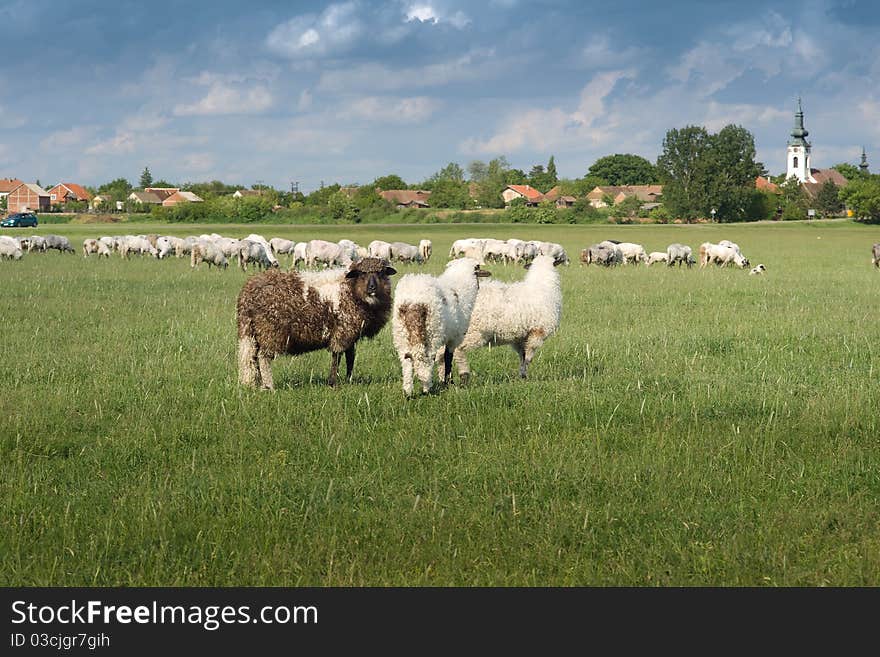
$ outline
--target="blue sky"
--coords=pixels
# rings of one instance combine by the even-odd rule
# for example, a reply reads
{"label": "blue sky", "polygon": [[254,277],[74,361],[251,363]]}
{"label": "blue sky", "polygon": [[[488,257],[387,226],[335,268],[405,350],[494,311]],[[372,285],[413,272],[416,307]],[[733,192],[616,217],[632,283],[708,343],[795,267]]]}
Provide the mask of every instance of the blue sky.
{"label": "blue sky", "polygon": [[294,180],[307,192],[324,182],[365,183],[380,175],[396,173],[414,184],[451,161],[461,163],[504,155],[513,166],[526,170],[554,155],[560,176],[581,177],[596,158],[613,153],[636,153],[654,161],[667,129],[695,123],[715,130],[734,122],[754,133],[760,158],[773,174],[783,172],[785,149],[797,96],[802,95],[815,166],[826,167],[841,161],[857,162],[863,145],[874,170],[880,170],[880,4],[873,0],[660,2],[586,2],[494,0],[478,3],[448,0],[313,2],[171,2],[0,0],[0,34],[4,57],[0,77],[0,177],[97,185],[122,175],[135,184],[144,166],[172,183],[215,179],[248,185],[259,182],[285,188]]}

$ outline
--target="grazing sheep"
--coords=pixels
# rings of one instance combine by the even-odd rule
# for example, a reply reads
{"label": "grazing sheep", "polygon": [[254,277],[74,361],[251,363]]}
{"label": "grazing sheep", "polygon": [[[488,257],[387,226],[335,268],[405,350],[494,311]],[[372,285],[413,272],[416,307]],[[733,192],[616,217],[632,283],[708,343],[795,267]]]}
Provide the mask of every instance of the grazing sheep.
{"label": "grazing sheep", "polygon": [[160,236],[156,241],[156,248],[158,252],[158,258],[163,259],[172,253],[181,258],[185,248],[185,241],[181,238],[169,236]]}
{"label": "grazing sheep", "polygon": [[558,243],[546,242],[536,242],[537,254],[551,256],[556,264],[570,265],[570,260],[562,246]]}
{"label": "grazing sheep", "polygon": [[45,238],[41,236],[34,235],[28,238],[28,242],[26,248],[27,252],[38,251],[43,252],[47,251],[47,246]]}
{"label": "grazing sheep", "polygon": [[639,244],[626,242],[621,242],[617,245],[621,252],[623,257],[623,264],[638,264],[647,260],[647,253],[643,246]]}
{"label": "grazing sheep", "polygon": [[703,268],[708,264],[713,263],[719,266],[726,266],[731,264],[735,264],[739,267],[744,269],[750,266],[749,260],[742,256],[738,246],[729,242],[726,244],[714,244],[706,242],[699,247],[700,261],[700,267]]}
{"label": "grazing sheep", "polygon": [[206,262],[210,268],[214,266],[225,269],[228,267],[228,261],[226,256],[217,245],[209,241],[201,240],[192,245],[191,250],[191,268],[197,269],[200,262]]}
{"label": "grazing sheep", "polygon": [[295,242],[290,240],[275,237],[269,240],[269,244],[272,250],[276,254],[292,254],[295,246]]}
{"label": "grazing sheep", "polygon": [[646,267],[660,262],[667,263],[668,261],[668,254],[665,252],[650,252],[645,261]]}
{"label": "grazing sheep", "polygon": [[366,258],[350,265],[348,269],[336,269],[318,273],[281,272],[273,270],[251,277],[242,288],[237,303],[239,382],[245,386],[274,388],[270,362],[279,354],[295,355],[326,348],[331,352],[331,367],[328,385],[336,386],[340,356],[345,353],[348,380],[353,376],[356,342],[361,338],[373,338],[387,322],[391,306],[391,276],[396,273],[386,260]]}
{"label": "grazing sheep", "polygon": [[339,246],[343,249],[344,255],[344,260],[348,263],[353,262],[369,255],[368,249],[367,249],[348,239],[342,239],[337,242]]}
{"label": "grazing sheep", "polygon": [[306,263],[308,259],[308,242],[297,242],[294,247],[292,253],[293,257],[291,265],[291,268],[295,268],[298,263]]}
{"label": "grazing sheep", "polygon": [[142,254],[149,254],[158,257],[158,250],[143,236],[123,236],[120,240],[118,249],[121,257],[124,259],[128,259],[130,253]]}
{"label": "grazing sheep", "polygon": [[762,264],[759,264],[750,270],[749,275],[758,275],[762,274],[766,271],[766,267]]}
{"label": "grazing sheep", "polygon": [[46,246],[45,250],[53,249],[63,253],[68,252],[73,254],[77,253],[72,246],[68,238],[58,235],[50,234],[45,236],[45,244]]}
{"label": "grazing sheep", "polygon": [[520,357],[519,375],[524,379],[527,375],[527,369],[537,350],[547,338],[557,331],[561,317],[562,299],[559,276],[555,268],[558,264],[551,256],[538,256],[527,266],[528,272],[522,281],[513,283],[490,281],[480,285],[479,290],[466,335],[454,354],[461,383],[466,385],[471,374],[465,352],[479,347],[509,345]]}
{"label": "grazing sheep", "polygon": [[110,251],[106,244],[96,239],[86,239],[83,243],[83,256],[86,257],[93,253],[99,256],[110,257]]}
{"label": "grazing sheep", "polygon": [[432,254],[432,244],[431,240],[426,239],[422,239],[419,243],[419,249],[421,256],[423,262],[427,262],[430,258]]}
{"label": "grazing sheep", "polygon": [[374,240],[368,244],[368,253],[370,257],[378,258],[387,260],[390,262],[392,260],[391,249],[391,244],[381,240]]}
{"label": "grazing sheep", "polygon": [[[449,257],[453,258],[464,255],[466,250],[478,247],[481,254],[482,245],[485,240],[477,238],[467,238],[454,241],[449,252]],[[483,259],[481,255],[478,259],[479,260]],[[475,253],[475,251],[471,250],[471,254]],[[473,257],[472,255],[465,257]]]}
{"label": "grazing sheep", "polygon": [[403,276],[396,287],[392,317],[392,338],[401,363],[404,395],[411,396],[413,392],[413,373],[421,382],[423,392],[428,393],[432,385],[434,361],[443,358],[439,377],[446,383],[449,379],[454,351],[461,343],[467,331],[478,292],[480,277],[490,276],[489,272],[481,270],[479,261],[471,258],[462,258],[448,263],[443,274],[437,277],[425,274],[410,274]]}
{"label": "grazing sheep", "polygon": [[16,260],[20,260],[22,257],[22,251],[18,243],[13,239],[5,236],[0,238],[0,258],[4,258]]}
{"label": "grazing sheep", "polygon": [[592,245],[581,252],[581,260],[582,264],[596,264],[608,267],[621,264],[623,260],[623,255],[616,242],[605,240],[605,241]]}
{"label": "grazing sheep", "polygon": [[405,262],[422,263],[422,257],[418,246],[400,242],[394,242],[390,244],[392,258],[401,262]]}
{"label": "grazing sheep", "polygon": [[310,268],[319,262],[328,266],[337,265],[347,266],[353,261],[349,258],[347,258],[345,249],[338,244],[322,240],[312,240],[308,242],[307,251],[308,255],[306,266]]}
{"label": "grazing sheep", "polygon": [[[255,234],[250,234],[236,244],[228,245],[232,253],[238,253],[240,250],[241,242],[248,241],[258,243],[262,245],[266,258],[272,266],[279,267],[278,261],[274,254],[270,243],[262,236]],[[224,252],[228,257],[232,257],[230,256],[224,248]],[[223,238],[227,240],[231,238]]]}
{"label": "grazing sheep", "polygon": [[673,243],[668,246],[666,251],[667,259],[667,265],[671,267],[676,264],[680,267],[682,263],[686,264],[688,268],[691,268],[694,263],[691,247],[678,243]]}
{"label": "grazing sheep", "polygon": [[278,261],[269,253],[268,243],[259,242],[248,239],[244,239],[239,242],[236,254],[238,258],[239,265],[242,271],[247,271],[247,264],[252,263],[264,270],[273,267],[279,267]]}
{"label": "grazing sheep", "polygon": [[880,268],[880,243],[877,243],[872,246],[872,265],[876,267],[876,268]]}

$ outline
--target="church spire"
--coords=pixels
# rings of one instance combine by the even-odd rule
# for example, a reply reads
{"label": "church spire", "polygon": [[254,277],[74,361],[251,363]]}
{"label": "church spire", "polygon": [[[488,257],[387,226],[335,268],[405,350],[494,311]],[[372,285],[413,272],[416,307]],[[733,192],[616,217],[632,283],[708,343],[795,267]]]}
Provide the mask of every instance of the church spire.
{"label": "church spire", "polygon": [[805,140],[809,133],[804,127],[804,116],[801,103],[801,99],[799,96],[797,112],[795,114],[795,120],[794,127],[791,134],[792,139],[789,141],[789,145],[796,146],[808,147],[809,143]]}
{"label": "church spire", "polygon": [[864,146],[862,148],[861,161],[859,165],[858,164],[859,168],[862,172],[867,173],[868,171],[868,166],[869,166],[867,162],[865,149]]}

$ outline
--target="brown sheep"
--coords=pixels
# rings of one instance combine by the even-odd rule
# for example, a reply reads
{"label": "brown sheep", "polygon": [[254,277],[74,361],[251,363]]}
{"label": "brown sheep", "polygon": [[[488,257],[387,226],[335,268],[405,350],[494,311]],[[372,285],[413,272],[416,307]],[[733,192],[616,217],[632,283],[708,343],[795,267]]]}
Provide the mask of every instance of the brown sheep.
{"label": "brown sheep", "polygon": [[237,301],[237,315],[239,346],[239,380],[242,385],[274,389],[270,362],[279,354],[295,355],[326,348],[331,352],[331,367],[328,384],[336,386],[339,361],[342,353],[346,356],[347,379],[352,380],[356,342],[362,337],[373,338],[387,322],[391,308],[391,276],[397,272],[384,259],[366,258],[350,265],[348,269],[338,269],[312,273],[270,271],[251,277],[242,288]]}

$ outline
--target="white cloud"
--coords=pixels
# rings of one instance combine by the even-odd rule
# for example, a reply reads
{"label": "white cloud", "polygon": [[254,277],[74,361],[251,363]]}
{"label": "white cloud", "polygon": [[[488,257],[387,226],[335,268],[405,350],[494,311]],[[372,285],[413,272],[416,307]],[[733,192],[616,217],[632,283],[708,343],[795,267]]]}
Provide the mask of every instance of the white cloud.
{"label": "white cloud", "polygon": [[615,114],[606,112],[605,100],[620,79],[632,77],[632,72],[622,71],[599,73],[582,89],[577,107],[569,112],[561,108],[541,109],[531,109],[506,117],[497,133],[485,140],[470,138],[461,143],[460,149],[467,154],[492,154],[514,152],[529,148],[541,151],[570,142],[597,144],[607,141],[617,120]]}
{"label": "white cloud", "polygon": [[450,15],[445,15],[443,11],[427,3],[411,3],[405,11],[405,18],[406,22],[415,22],[437,24],[442,23],[448,23],[459,29],[463,29],[472,22],[469,17],[460,10]]}
{"label": "white cloud", "polygon": [[198,174],[203,174],[211,170],[214,166],[215,162],[214,158],[210,153],[200,152],[187,154],[183,159],[183,166],[186,170],[194,172]]}
{"label": "white cloud", "polygon": [[242,114],[253,114],[262,112],[270,108],[273,103],[273,97],[265,86],[256,86],[249,89],[239,89],[219,83],[215,83],[210,88],[207,94],[197,102],[190,104],[179,104],[174,107],[173,114],[177,116],[196,116]]}
{"label": "white cloud", "polygon": [[118,155],[132,153],[135,149],[135,136],[129,132],[118,131],[112,138],[96,143],[85,149],[85,153],[91,155]]}
{"label": "white cloud", "polygon": [[438,103],[431,99],[424,97],[392,98],[384,97],[364,97],[348,103],[345,109],[339,114],[343,118],[352,118],[365,120],[373,122],[394,123],[419,123],[430,117],[437,109]]}
{"label": "white cloud", "polygon": [[353,2],[330,4],[320,15],[308,14],[298,16],[274,28],[267,37],[266,44],[270,51],[278,55],[294,59],[336,54],[347,51],[365,32],[363,23],[357,14],[357,3]]}
{"label": "white cloud", "polygon": [[342,69],[324,72],[319,79],[318,88],[323,91],[342,92],[358,89],[366,89],[385,92],[406,89],[440,86],[456,82],[488,78],[509,70],[516,62],[509,60],[503,63],[494,59],[495,51],[490,49],[476,49],[452,60],[442,61],[417,68],[392,69],[384,65],[373,63]]}
{"label": "white cloud", "polygon": [[50,134],[38,143],[42,150],[55,150],[69,148],[80,145],[91,137],[95,133],[95,128],[90,126],[77,126],[67,130],[57,131]]}

